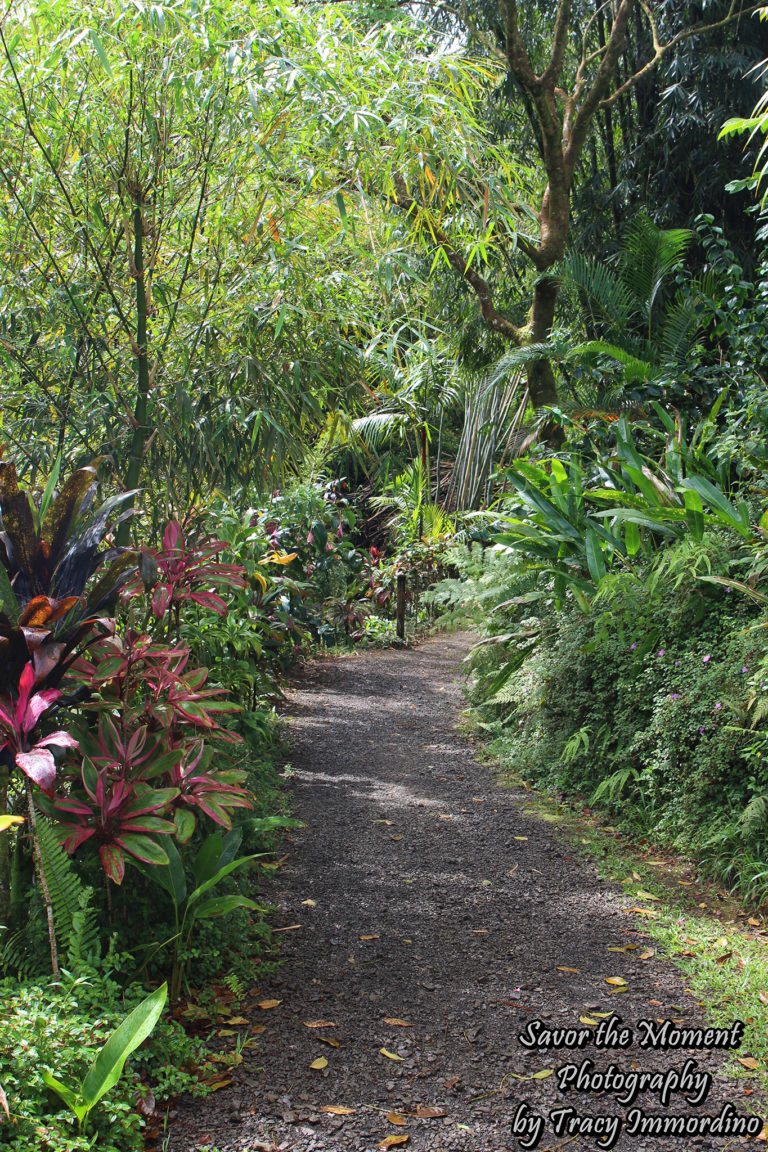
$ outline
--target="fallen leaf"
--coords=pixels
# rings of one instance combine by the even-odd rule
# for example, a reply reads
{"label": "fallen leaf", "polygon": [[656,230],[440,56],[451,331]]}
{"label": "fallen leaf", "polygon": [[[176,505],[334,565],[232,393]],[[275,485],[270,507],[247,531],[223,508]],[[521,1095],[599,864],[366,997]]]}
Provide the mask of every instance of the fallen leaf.
{"label": "fallen leaf", "polygon": [[258,1035],[266,1031],[266,1026],[262,1025],[253,1025],[251,1029],[252,1035]]}
{"label": "fallen leaf", "polygon": [[301,902],[303,906],[314,907],[316,906],[316,900],[308,899]]}
{"label": "fallen leaf", "polygon": [[216,1091],[230,1086],[233,1082],[231,1078],[225,1078],[225,1079],[213,1077],[211,1079],[203,1081],[203,1082],[210,1091]]}
{"label": "fallen leaf", "polygon": [[385,1023],[391,1026],[408,1027],[413,1027],[410,1023],[404,1020],[397,1018],[384,1018]]}
{"label": "fallen leaf", "polygon": [[655,999],[652,999],[647,1002],[651,1006],[661,1006],[661,1002]]}
{"label": "fallen leaf", "polygon": [[609,984],[615,986],[626,986],[627,982],[623,978],[619,977],[609,977],[604,980]]}
{"label": "fallen leaf", "polygon": [[327,1059],[324,1057],[320,1057],[311,1062],[309,1067],[314,1070],[321,1070],[327,1067],[328,1063]]}
{"label": "fallen leaf", "polygon": [[764,1126],[761,1132],[756,1138],[759,1141],[768,1142],[768,1126]]}
{"label": "fallen leaf", "polygon": [[268,999],[262,1001],[258,1003],[257,1007],[263,1010],[268,1010],[278,1006],[282,1001],[278,999]]}
{"label": "fallen leaf", "polygon": [[527,836],[516,836],[515,835],[514,840],[519,841],[525,841],[529,840]]}
{"label": "fallen leaf", "polygon": [[375,940],[381,938],[377,933],[373,935],[360,935],[359,938],[362,941],[370,941]]}
{"label": "fallen leaf", "polygon": [[728,951],[718,957],[716,957],[714,962],[719,965],[724,963],[733,956],[733,951]]}
{"label": "fallen leaf", "polygon": [[614,1015],[614,1012],[605,1013],[596,1011],[593,1011],[592,1014],[594,1016],[598,1019],[607,1019]]}
{"label": "fallen leaf", "polygon": [[343,1106],[332,1105],[328,1106],[323,1106],[319,1108],[319,1112],[337,1115],[351,1115],[355,1114],[355,1109],[350,1108]]}
{"label": "fallen leaf", "polygon": [[475,930],[471,930],[473,935],[474,934],[488,934],[489,930],[481,929],[477,929]]}
{"label": "fallen leaf", "polygon": [[632,879],[636,881],[641,881],[642,877],[635,871],[633,871],[632,874]]}
{"label": "fallen leaf", "polygon": [[315,1038],[321,1042],[325,1043],[332,1047],[336,1048],[340,1048],[340,1042],[330,1037],[319,1036]]}
{"label": "fallen leaf", "polygon": [[531,1079],[536,1080],[541,1080],[548,1077],[552,1075],[555,1069],[544,1069],[537,1072],[531,1076]]}
{"label": "fallen leaf", "polygon": [[441,1118],[446,1116],[447,1114],[446,1110],[438,1107],[428,1106],[417,1106],[412,1115],[417,1118],[425,1118],[429,1119],[434,1118]]}
{"label": "fallen leaf", "polygon": [[760,1066],[759,1062],[754,1057],[737,1057],[737,1060],[745,1067],[751,1070],[757,1070]]}
{"label": "fallen leaf", "polygon": [[701,902],[696,906],[702,909],[708,908],[706,902]]}
{"label": "fallen leaf", "polygon": [[334,1022],[322,1020],[317,1020],[319,1021],[303,1022],[305,1027],[312,1029],[317,1029],[337,1026]]}
{"label": "fallen leaf", "polygon": [[753,917],[748,917],[747,923],[752,926],[759,927],[761,923],[760,920]]}
{"label": "fallen leaf", "polygon": [[618,953],[626,953],[629,947],[626,946],[608,946],[607,949],[609,952]]}
{"label": "fallen leaf", "polygon": [[451,814],[440,813],[439,815],[441,819],[445,819],[449,820],[453,818]]}
{"label": "fallen leaf", "polygon": [[402,840],[404,836],[400,835],[395,835],[397,836],[392,836],[390,837],[392,841],[398,842]]}
{"label": "fallen leaf", "polygon": [[391,1110],[387,1115],[387,1121],[393,1125],[404,1126],[407,1124],[407,1119],[405,1115]]}
{"label": "fallen leaf", "polygon": [[586,1025],[598,1025],[598,1020],[586,1015],[581,1015],[579,1018],[579,1022]]}
{"label": "fallen leaf", "polygon": [[655,918],[659,915],[655,910],[651,909],[642,908],[636,907],[630,908],[630,912],[640,915],[646,916],[651,918]]}
{"label": "fallen leaf", "polygon": [[409,1134],[405,1133],[401,1134],[393,1134],[389,1135],[377,1145],[377,1148],[383,1152],[394,1146],[405,1144],[410,1138]]}
{"label": "fallen leaf", "polygon": [[379,1051],[382,1055],[393,1061],[401,1061],[405,1058],[391,1052],[384,1048],[381,1048]]}
{"label": "fallen leaf", "polygon": [[382,824],[386,826],[394,826],[394,821],[383,819],[376,819],[371,822],[378,824]]}
{"label": "fallen leaf", "polygon": [[231,1026],[241,1026],[248,1025],[251,1021],[241,1016],[235,1016],[224,1019],[224,1023]]}
{"label": "fallen leaf", "polygon": [[758,991],[758,998],[764,1005],[768,1005],[768,994],[762,991]]}
{"label": "fallen leaf", "polygon": [[237,1029],[222,1029],[217,1032],[218,1037],[226,1037],[237,1036],[238,1034]]}
{"label": "fallen leaf", "polygon": [[655,949],[649,948],[640,953],[638,958],[641,960],[647,960],[651,958],[655,955]]}
{"label": "fallen leaf", "polygon": [[642,890],[638,890],[636,894],[637,897],[645,900],[658,901],[660,900],[660,898],[646,891]]}
{"label": "fallen leaf", "polygon": [[557,968],[558,971],[569,973],[579,973],[582,971],[579,969],[569,967],[559,966]]}

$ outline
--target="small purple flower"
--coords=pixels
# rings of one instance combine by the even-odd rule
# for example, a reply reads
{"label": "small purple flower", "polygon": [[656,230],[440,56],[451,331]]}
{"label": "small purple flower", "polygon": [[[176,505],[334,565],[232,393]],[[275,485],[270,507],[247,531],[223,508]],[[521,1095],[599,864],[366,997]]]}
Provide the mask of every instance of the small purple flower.
{"label": "small purple flower", "polygon": [[717,710],[721,709],[722,705],[721,702],[717,702],[714,707],[715,709],[716,710]]}
{"label": "small purple flower", "polygon": [[674,693],[671,697],[672,700],[675,701],[680,698],[678,693]]}
{"label": "small purple flower", "polygon": [[630,650],[634,650],[636,647],[636,643],[632,643],[631,647],[630,645]]}
{"label": "small purple flower", "polygon": [[703,658],[702,662],[705,664],[709,662],[711,658],[711,656],[706,654]]}
{"label": "small purple flower", "polygon": [[677,666],[680,664],[680,660],[676,660],[674,663],[675,666]]}
{"label": "small purple flower", "polygon": [[704,727],[700,727],[699,732],[700,735],[702,735],[705,733],[705,729]]}
{"label": "small purple flower", "polygon": [[746,673],[745,674],[748,672],[748,668],[746,665],[742,667],[742,673]]}
{"label": "small purple flower", "polygon": [[660,649],[657,654],[659,657],[663,657],[665,655],[665,651],[664,649]]}

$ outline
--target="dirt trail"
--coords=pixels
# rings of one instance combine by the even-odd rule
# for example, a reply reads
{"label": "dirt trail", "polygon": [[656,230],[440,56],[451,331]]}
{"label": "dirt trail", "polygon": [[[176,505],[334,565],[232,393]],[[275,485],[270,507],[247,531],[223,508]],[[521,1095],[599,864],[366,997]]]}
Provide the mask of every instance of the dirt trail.
{"label": "dirt trail", "polygon": [[[279,998],[279,1007],[263,1011],[248,1003],[243,1014],[266,1027],[227,1089],[182,1107],[171,1131],[170,1152],[209,1146],[224,1152],[339,1152],[373,1150],[387,1137],[408,1135],[407,1152],[512,1152],[533,1128],[513,1133],[515,1115],[533,1125],[542,1117],[538,1149],[566,1148],[572,1152],[609,1146],[618,1116],[618,1152],[763,1147],[739,1138],[691,1133],[681,1138],[627,1132],[634,1109],[658,1118],[685,1115],[701,1122],[730,1106],[745,1111],[744,1084],[722,1077],[723,1052],[677,1048],[661,1051],[641,1048],[641,1020],[674,1020],[681,1028],[703,1027],[698,1004],[669,963],[641,957],[644,944],[626,899],[576,860],[546,822],[525,813],[526,793],[497,786],[454,727],[461,702],[461,660],[473,638],[441,635],[414,650],[373,653],[313,665],[291,697],[295,811],[307,825],[291,835],[289,860],[277,871],[266,896],[280,908],[278,924],[302,926],[283,934],[284,965],[256,999]],[[579,1029],[591,1038],[597,1027],[578,1023],[581,1015],[616,1012],[634,1033],[630,1048],[525,1048],[517,1037],[527,1027]],[[586,1061],[581,1076],[615,1068],[631,1097],[630,1073],[665,1073],[672,1094],[663,1106],[658,1079],[634,1100],[617,1101],[617,1092],[563,1090],[557,1070]],[[355,1109],[340,1117],[320,1110],[327,1105]],[[627,953],[608,953],[607,946],[642,945]],[[550,1111],[568,1109],[559,1132]],[[606,977],[627,981],[624,991],[614,992]],[[686,1092],[675,1081],[687,1066]],[[309,1068],[321,1056],[328,1061],[322,1071]],[[440,1115],[418,1116],[427,1107]]]}

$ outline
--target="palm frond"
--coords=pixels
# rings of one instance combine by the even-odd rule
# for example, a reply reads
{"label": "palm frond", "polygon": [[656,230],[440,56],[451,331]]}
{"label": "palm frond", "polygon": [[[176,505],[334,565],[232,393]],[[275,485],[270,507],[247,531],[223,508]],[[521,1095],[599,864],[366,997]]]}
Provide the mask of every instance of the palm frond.
{"label": "palm frond", "polygon": [[693,237],[691,229],[660,229],[649,217],[641,216],[631,226],[625,239],[622,263],[622,279],[642,309],[645,315],[649,317],[659,291],[665,279],[672,270],[679,266]]}
{"label": "palm frond", "polygon": [[560,273],[564,282],[576,288],[595,320],[603,322],[613,331],[620,331],[637,307],[631,291],[618,273],[603,263],[585,256],[581,253],[575,252],[567,255],[560,267]]}

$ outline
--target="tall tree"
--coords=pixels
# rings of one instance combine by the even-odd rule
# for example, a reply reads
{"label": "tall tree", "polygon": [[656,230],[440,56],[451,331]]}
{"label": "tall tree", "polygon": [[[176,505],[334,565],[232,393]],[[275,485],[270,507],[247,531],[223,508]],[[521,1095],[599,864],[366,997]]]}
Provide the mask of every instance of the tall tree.
{"label": "tall tree", "polygon": [[[519,211],[517,227],[509,215],[497,222],[495,243],[522,251],[535,272],[530,310],[525,323],[515,323],[496,306],[492,285],[483,271],[483,247],[463,248],[432,210],[433,192],[425,196],[404,171],[393,175],[391,199],[414,220],[429,217],[425,232],[475,293],[484,319],[491,329],[517,347],[544,345],[552,330],[560,284],[555,268],[564,256],[570,235],[572,199],[577,168],[599,117],[611,112],[628,92],[638,88],[681,43],[705,32],[726,28],[739,18],[756,11],[758,7],[734,0],[718,19],[706,22],[698,5],[690,5],[685,26],[666,35],[664,21],[658,17],[663,5],[637,0],[621,0],[597,5],[586,19],[582,7],[573,0],[559,0],[549,23],[532,3],[522,12],[516,0],[497,0],[493,19],[482,27],[472,16],[469,4],[445,5],[439,2],[426,6],[460,20],[469,34],[507,71],[533,131],[543,171],[543,187],[535,212],[535,229],[524,230],[525,216]],[[558,399],[557,381],[550,361],[544,356],[529,360],[527,374],[530,399],[536,407],[554,404]],[[650,49],[645,58],[628,61],[626,53],[630,23],[637,16],[648,23]],[[483,226],[488,220],[489,191],[478,182],[478,196],[484,197]]]}

